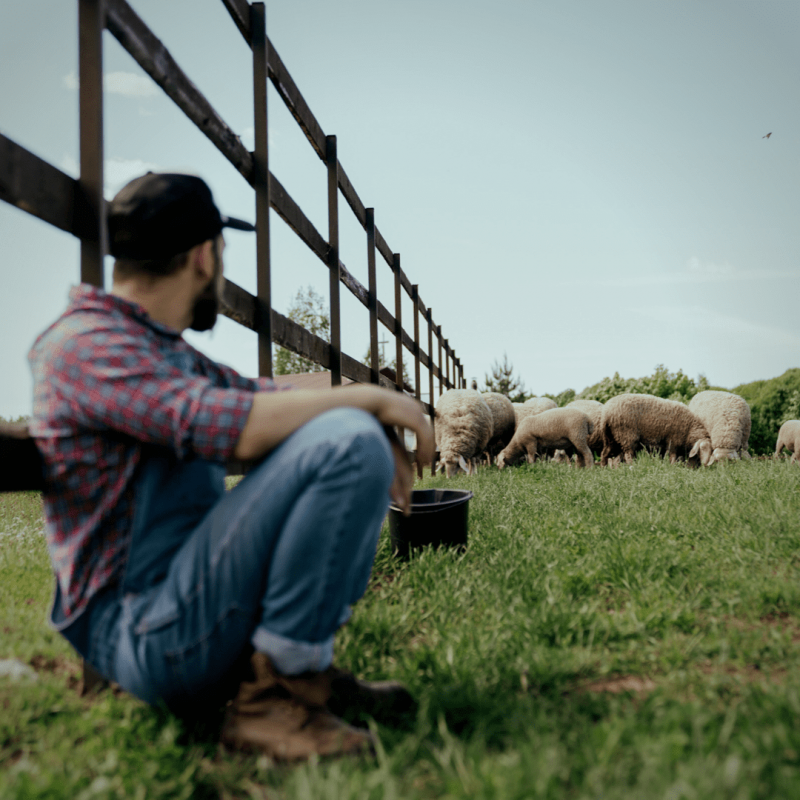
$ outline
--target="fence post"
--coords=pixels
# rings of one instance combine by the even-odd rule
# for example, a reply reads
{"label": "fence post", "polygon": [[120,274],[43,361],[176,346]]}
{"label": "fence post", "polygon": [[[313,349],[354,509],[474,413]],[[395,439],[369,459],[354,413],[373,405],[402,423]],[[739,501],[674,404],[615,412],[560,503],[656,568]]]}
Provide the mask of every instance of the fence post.
{"label": "fence post", "polygon": [[412,284],[412,298],[414,313],[414,352],[415,368],[414,372],[415,390],[415,395],[417,400],[421,400],[421,391],[420,387],[421,377],[420,341],[419,306],[419,301],[418,284]]}
{"label": "fence post", "polygon": [[[428,364],[429,386],[429,401],[431,422],[435,429],[434,394],[434,369],[433,346],[433,335],[432,310],[429,306],[427,310],[426,317],[428,329]],[[431,465],[431,475],[435,477],[436,467],[436,453],[435,450]]]}
{"label": "fence post", "polygon": [[369,296],[368,300],[370,343],[370,356],[371,382],[379,385],[380,361],[378,334],[376,260],[376,244],[374,208],[366,208],[366,222],[368,261],[368,284]]}
{"label": "fence post", "polygon": [[438,350],[438,361],[439,383],[439,393],[440,397],[444,393],[442,363],[442,348],[441,325],[436,328],[437,332]]}
{"label": "fence post", "polygon": [[80,182],[83,192],[80,213],[86,217],[81,222],[81,281],[103,288],[103,259],[107,249],[106,216],[103,192],[104,187],[103,168],[104,155],[103,144],[103,60],[102,37],[105,26],[105,0],[79,0],[79,62],[80,154]]}
{"label": "fence post", "polygon": [[256,209],[256,265],[258,312],[256,321],[258,344],[259,376],[273,377],[272,346],[270,236],[270,179],[268,149],[268,119],[267,96],[268,74],[268,53],[265,6],[263,2],[254,2],[250,8],[251,41],[253,57],[254,111],[255,148],[253,154],[253,183],[255,191]]}
{"label": "fence post", "polygon": [[338,208],[338,160],[336,136],[330,135],[326,137],[326,158],[328,173],[328,214],[329,226],[328,255],[330,298],[330,356],[331,386],[340,386],[342,382],[341,369],[341,337],[339,239]]}
{"label": "fence post", "polygon": [[446,339],[444,341],[445,364],[446,374],[446,384],[448,388],[453,388],[453,383],[451,380],[451,376],[450,372],[451,368],[451,363],[449,341],[450,340]]}
{"label": "fence post", "polygon": [[395,321],[394,330],[396,349],[396,379],[395,381],[398,391],[404,391],[403,368],[402,316],[402,293],[400,259],[400,255],[394,252],[392,267],[394,274],[395,306]]}
{"label": "fence post", "polygon": [[[395,319],[394,332],[396,345],[395,372],[395,382],[397,391],[403,392],[405,384],[403,376],[403,353],[402,330],[402,294],[400,258],[400,254],[394,252],[392,262],[392,269],[394,273],[395,305]],[[404,449],[406,449],[404,428],[398,426],[399,437]]]}
{"label": "fence post", "polygon": [[[418,401],[421,401],[421,390],[420,386],[421,380],[420,342],[419,341],[420,335],[419,312],[419,303],[418,284],[412,284],[412,298],[414,313],[414,380],[415,396]],[[422,479],[423,475],[422,465],[419,459],[418,442],[415,457],[418,478]]]}

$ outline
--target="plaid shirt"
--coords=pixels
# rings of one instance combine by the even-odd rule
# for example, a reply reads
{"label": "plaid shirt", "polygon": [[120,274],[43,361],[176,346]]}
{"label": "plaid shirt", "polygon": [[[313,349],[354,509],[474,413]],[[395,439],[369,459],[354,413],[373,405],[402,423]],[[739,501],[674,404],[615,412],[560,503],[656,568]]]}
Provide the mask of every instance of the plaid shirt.
{"label": "plaid shirt", "polygon": [[277,388],[269,379],[246,379],[228,367],[217,364],[188,344],[177,331],[153,320],[142,307],[84,284],[71,290],[68,310],[36,340],[28,356],[34,379],[34,410],[30,428],[45,462],[45,489],[43,495],[49,552],[61,594],[61,605],[65,618],[60,629],[71,623],[100,589],[119,580],[127,556],[132,528],[134,475],[145,443],[167,446],[181,459],[199,458],[222,463],[232,455],[251,408],[254,392]]}

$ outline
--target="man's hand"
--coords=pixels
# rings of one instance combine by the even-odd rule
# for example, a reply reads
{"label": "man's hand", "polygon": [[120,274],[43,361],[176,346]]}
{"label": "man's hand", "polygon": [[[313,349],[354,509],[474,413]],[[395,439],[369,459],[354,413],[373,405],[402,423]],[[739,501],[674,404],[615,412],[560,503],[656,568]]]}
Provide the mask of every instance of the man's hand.
{"label": "man's hand", "polygon": [[411,512],[411,501],[414,479],[413,471],[404,445],[394,428],[384,427],[390,442],[395,461],[395,473],[393,481],[390,487],[390,497],[393,503],[402,511],[405,516],[409,516]]}
{"label": "man's hand", "polygon": [[[337,407],[351,407],[360,408],[374,415],[383,426],[404,428],[415,432],[417,444],[417,457],[422,464],[431,463],[435,447],[432,427],[418,401],[402,393],[369,385],[351,386],[327,390],[312,391],[304,390],[255,394],[252,410],[234,452],[234,457],[245,461],[262,457],[297,429],[321,413]],[[406,454],[403,450],[404,472],[398,465],[395,483],[399,475],[407,475],[399,485],[406,487],[410,498],[411,470]]]}

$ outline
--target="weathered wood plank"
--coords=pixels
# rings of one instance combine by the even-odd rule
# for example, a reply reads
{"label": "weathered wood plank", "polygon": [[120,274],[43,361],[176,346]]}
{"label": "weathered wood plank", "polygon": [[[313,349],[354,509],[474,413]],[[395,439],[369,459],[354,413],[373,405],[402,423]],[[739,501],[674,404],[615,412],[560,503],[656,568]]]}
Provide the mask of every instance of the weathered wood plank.
{"label": "weathered wood plank", "polygon": [[107,26],[109,31],[198,128],[209,138],[247,180],[251,181],[252,155],[244,146],[238,136],[223,120],[205,97],[183,71],[163,44],[150,30],[125,0],[107,0]]}
{"label": "weathered wood plank", "polygon": [[352,184],[341,165],[339,163],[339,186],[346,201],[352,210],[362,227],[366,229],[366,211],[365,207]]}
{"label": "weathered wood plank", "polygon": [[0,133],[0,199],[25,211],[62,230],[79,237],[88,232],[81,229],[79,220],[86,219],[86,215],[76,214],[76,206],[85,201],[79,182],[67,175]]}
{"label": "weathered wood plank", "polygon": [[326,136],[295,83],[293,79],[273,45],[270,43],[269,56],[270,76],[275,87],[286,105],[321,160],[325,161]]}
{"label": "weathered wood plank", "polygon": [[252,38],[250,20],[250,4],[245,0],[221,0],[228,11],[234,22],[248,44],[252,44]]}
{"label": "weathered wood plank", "polygon": [[328,250],[327,242],[307,217],[299,206],[291,197],[276,177],[271,172],[270,177],[270,193],[271,205],[280,216],[321,261],[327,264]]}

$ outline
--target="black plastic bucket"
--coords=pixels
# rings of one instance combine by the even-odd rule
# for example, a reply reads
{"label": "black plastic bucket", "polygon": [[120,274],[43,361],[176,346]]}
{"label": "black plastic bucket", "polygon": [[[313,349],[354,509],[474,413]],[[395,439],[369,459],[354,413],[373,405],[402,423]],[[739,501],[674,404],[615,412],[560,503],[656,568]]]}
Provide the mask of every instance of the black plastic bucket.
{"label": "black plastic bucket", "polygon": [[468,534],[468,519],[469,501],[473,496],[472,492],[465,490],[431,489],[412,491],[410,516],[404,516],[401,510],[393,504],[389,507],[389,525],[392,550],[401,558],[408,558],[412,549],[417,549],[425,546],[466,548]]}

